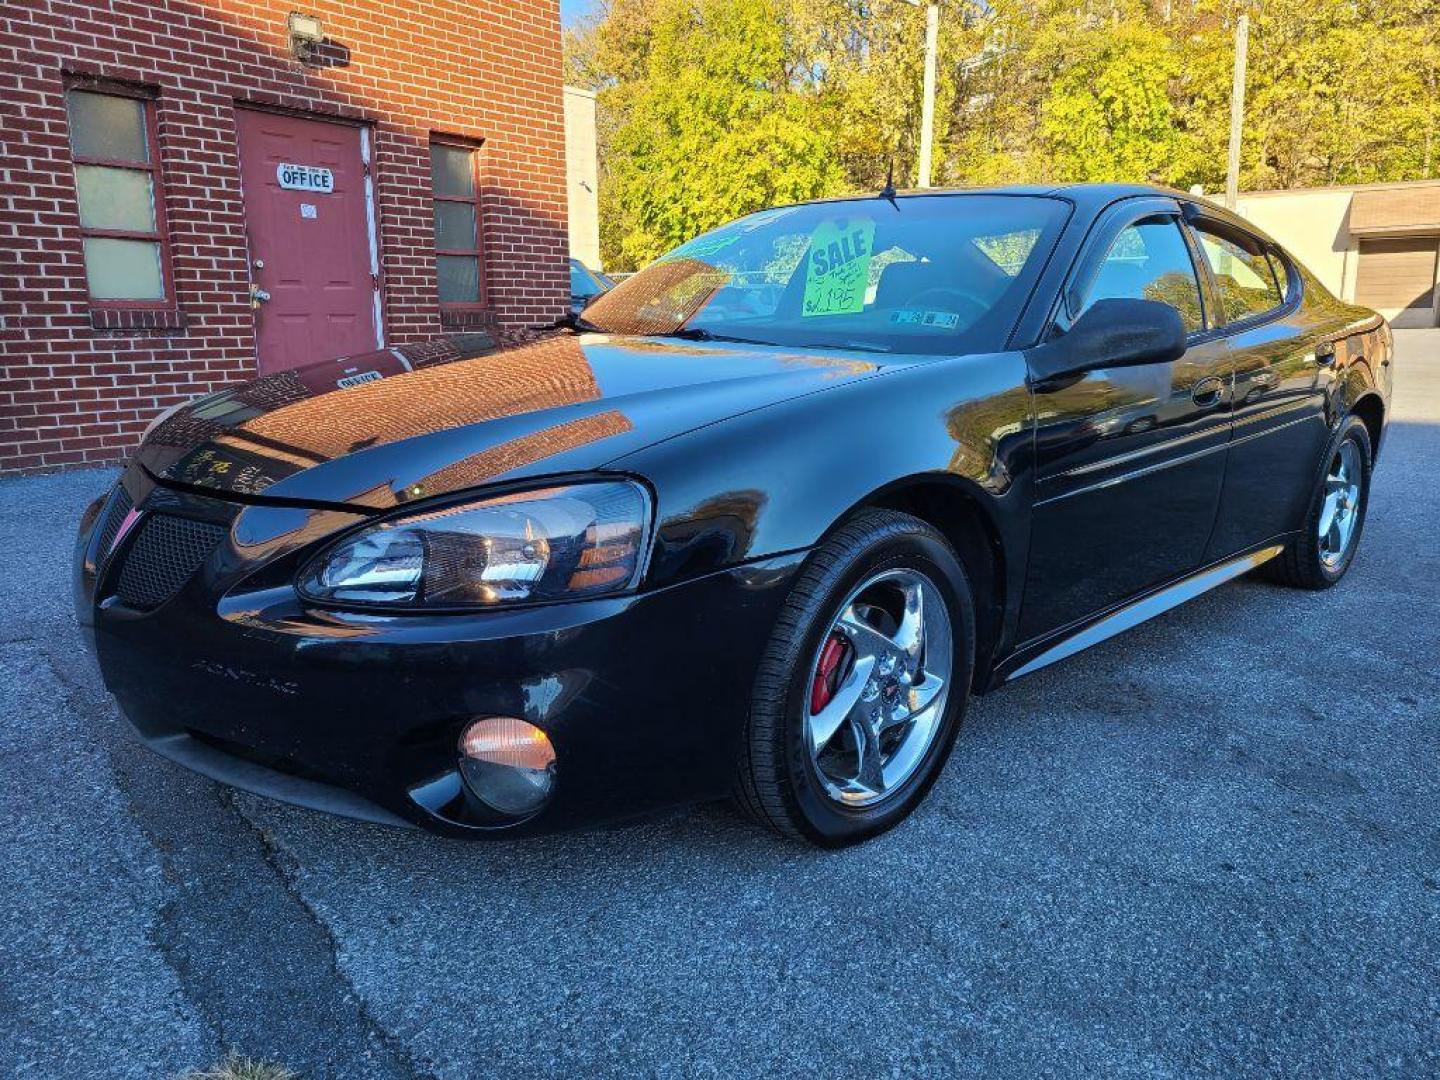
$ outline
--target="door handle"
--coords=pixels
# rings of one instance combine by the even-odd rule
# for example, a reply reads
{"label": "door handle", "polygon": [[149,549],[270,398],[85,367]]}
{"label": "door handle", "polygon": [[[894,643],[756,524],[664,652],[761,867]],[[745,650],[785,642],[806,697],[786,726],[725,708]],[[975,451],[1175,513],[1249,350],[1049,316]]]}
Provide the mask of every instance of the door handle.
{"label": "door handle", "polygon": [[1198,407],[1210,407],[1220,403],[1224,390],[1224,381],[1216,376],[1208,376],[1198,381],[1192,388],[1191,394],[1192,400]]}
{"label": "door handle", "polygon": [[272,297],[269,292],[252,283],[250,287],[250,298],[252,309],[258,309],[264,303],[268,302]]}

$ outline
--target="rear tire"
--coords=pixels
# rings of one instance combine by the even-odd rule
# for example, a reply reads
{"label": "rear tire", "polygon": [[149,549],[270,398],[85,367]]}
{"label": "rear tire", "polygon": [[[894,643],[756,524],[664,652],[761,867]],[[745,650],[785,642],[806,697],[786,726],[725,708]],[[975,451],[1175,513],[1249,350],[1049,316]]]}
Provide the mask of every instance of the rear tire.
{"label": "rear tire", "polygon": [[1368,429],[1359,417],[1348,418],[1328,445],[1322,468],[1300,534],[1289,542],[1281,554],[1262,567],[1268,579],[1290,587],[1318,590],[1330,588],[1342,579],[1353,561],[1361,539],[1368,503],[1373,455]]}
{"label": "rear tire", "polygon": [[[894,827],[914,810],[939,775],[953,745],[966,706],[973,668],[974,620],[972,593],[962,566],[943,536],[919,518],[893,511],[866,510],[846,522],[813,553],[783,606],[757,674],[734,782],[735,800],[749,814],[784,836],[837,848],[862,841]],[[855,710],[836,710],[849,717],[821,750],[819,699],[833,691],[816,689],[826,649],[843,650],[852,649],[846,660],[831,661],[836,706],[855,699]],[[873,621],[877,634],[855,627],[857,611]],[[845,761],[857,763],[853,780],[838,779]],[[913,640],[909,652],[884,644]]]}

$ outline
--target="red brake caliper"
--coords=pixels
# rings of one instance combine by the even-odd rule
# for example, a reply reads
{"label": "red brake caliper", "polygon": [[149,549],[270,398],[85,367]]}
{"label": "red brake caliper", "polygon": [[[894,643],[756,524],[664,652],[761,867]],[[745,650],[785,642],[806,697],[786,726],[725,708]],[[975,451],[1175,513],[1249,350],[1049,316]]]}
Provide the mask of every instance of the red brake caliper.
{"label": "red brake caliper", "polygon": [[822,650],[812,685],[810,697],[810,710],[812,715],[818,714],[832,699],[840,676],[842,663],[849,645],[846,639],[838,631],[830,636]]}

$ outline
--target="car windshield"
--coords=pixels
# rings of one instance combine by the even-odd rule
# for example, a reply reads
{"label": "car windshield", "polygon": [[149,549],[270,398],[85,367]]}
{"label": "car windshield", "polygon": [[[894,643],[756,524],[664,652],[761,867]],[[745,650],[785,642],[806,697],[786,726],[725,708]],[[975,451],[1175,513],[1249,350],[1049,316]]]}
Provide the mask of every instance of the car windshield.
{"label": "car windshield", "polygon": [[839,201],[773,209],[746,217],[687,242],[594,301],[584,312],[585,326],[610,333],[740,341],[787,346],[821,346],[893,352],[952,353],[1001,350],[1069,212],[1069,203],[1051,197],[953,194]]}

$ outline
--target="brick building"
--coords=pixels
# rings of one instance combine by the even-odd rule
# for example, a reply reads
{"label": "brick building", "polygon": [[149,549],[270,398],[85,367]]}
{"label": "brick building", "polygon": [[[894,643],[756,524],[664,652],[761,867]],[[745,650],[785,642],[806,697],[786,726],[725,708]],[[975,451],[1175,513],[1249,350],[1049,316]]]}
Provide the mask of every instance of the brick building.
{"label": "brick building", "polygon": [[565,155],[558,0],[422,0],[407,7],[377,0],[308,0],[296,19],[293,0],[9,0],[0,26],[0,472],[107,461],[123,456],[158,410],[232,382],[311,361],[444,335],[518,328],[557,317],[567,298]]}

